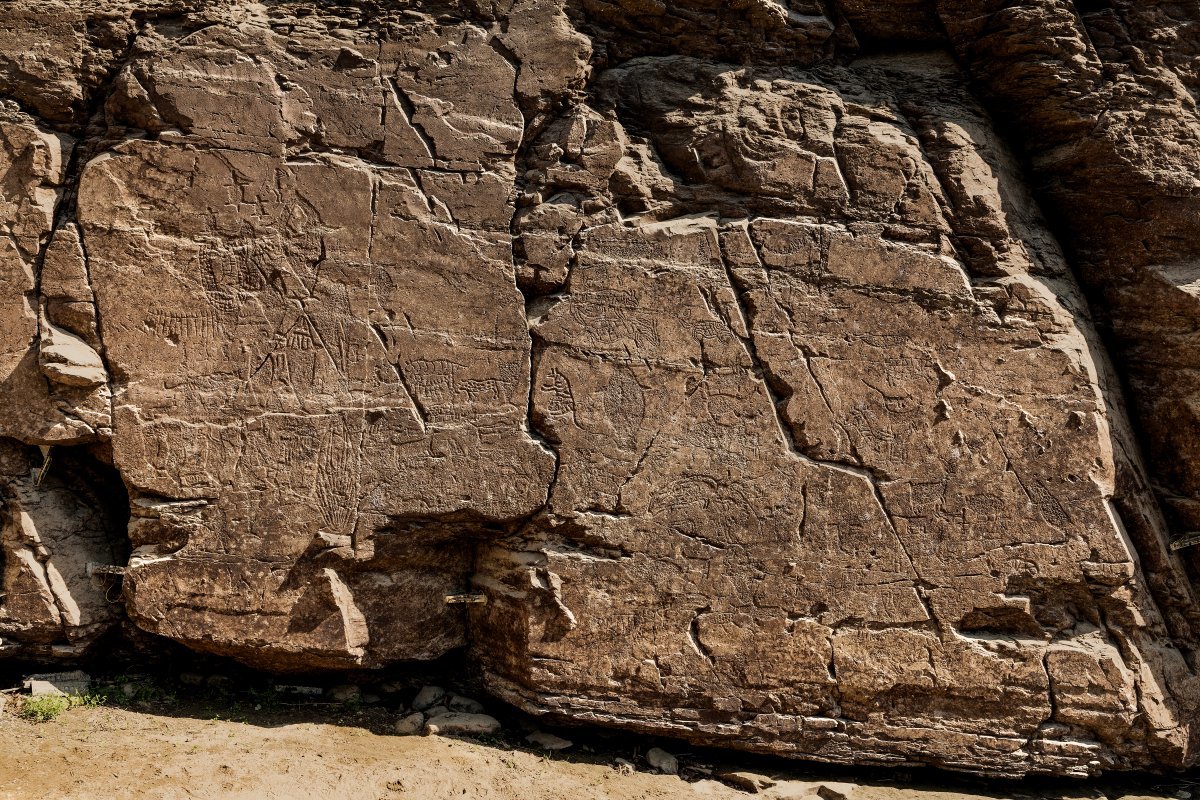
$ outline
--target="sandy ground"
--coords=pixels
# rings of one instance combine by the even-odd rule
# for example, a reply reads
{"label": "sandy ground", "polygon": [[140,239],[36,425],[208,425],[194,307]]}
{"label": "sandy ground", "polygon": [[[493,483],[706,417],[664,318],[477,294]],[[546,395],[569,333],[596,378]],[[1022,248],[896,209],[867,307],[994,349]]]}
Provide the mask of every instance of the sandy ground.
{"label": "sandy ground", "polygon": [[[686,782],[675,776],[623,771],[613,764],[614,755],[544,755],[504,745],[434,737],[380,735],[358,725],[256,720],[236,721],[108,707],[75,708],[48,723],[34,723],[0,712],[0,797],[4,800],[54,800],[58,798],[213,798],[374,800],[480,798],[499,800],[637,800],[747,797],[746,793],[714,780]],[[1118,788],[1084,784],[1035,789],[1018,785],[932,790],[875,784],[849,785],[844,776],[830,781],[799,780],[776,769],[757,770],[778,782],[759,797],[822,800],[946,800],[950,798],[1132,798],[1136,796],[1179,799],[1190,792],[1191,782],[1148,778],[1139,786]]]}

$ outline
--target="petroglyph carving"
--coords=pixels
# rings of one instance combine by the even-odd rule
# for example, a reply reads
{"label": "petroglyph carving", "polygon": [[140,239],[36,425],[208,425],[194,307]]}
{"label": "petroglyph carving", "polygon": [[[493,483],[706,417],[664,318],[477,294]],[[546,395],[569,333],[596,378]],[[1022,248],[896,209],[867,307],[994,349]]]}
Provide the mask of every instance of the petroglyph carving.
{"label": "petroglyph carving", "polygon": [[446,404],[453,400],[457,386],[455,376],[462,366],[448,359],[426,360],[422,359],[410,363],[407,369],[412,384],[417,392],[431,404]]}
{"label": "petroglyph carving", "polygon": [[624,442],[632,444],[644,420],[646,406],[642,387],[631,374],[623,370],[616,370],[602,391],[604,409],[613,427]]}

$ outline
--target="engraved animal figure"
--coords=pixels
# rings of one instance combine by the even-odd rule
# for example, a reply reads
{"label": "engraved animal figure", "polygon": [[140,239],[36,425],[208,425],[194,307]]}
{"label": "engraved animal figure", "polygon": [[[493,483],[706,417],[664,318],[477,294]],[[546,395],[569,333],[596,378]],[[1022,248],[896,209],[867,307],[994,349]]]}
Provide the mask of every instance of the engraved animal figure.
{"label": "engraved animal figure", "polygon": [[756,515],[756,504],[742,486],[702,475],[692,475],[663,488],[652,505],[653,515],[667,530],[710,547],[722,549],[730,544],[754,541],[761,535],[762,522]]}
{"label": "engraved animal figure", "polygon": [[727,428],[745,424],[745,404],[742,398],[736,395],[715,391],[706,393],[706,405],[709,415],[714,423]]}
{"label": "engraved animal figure", "polygon": [[268,279],[259,259],[255,257],[258,245],[254,243],[229,245],[215,238],[207,237],[201,241],[201,249],[198,255],[199,265],[199,276],[206,295],[217,310],[223,313],[235,313],[240,309],[248,294],[259,291],[267,286]]}
{"label": "engraved animal figure", "polygon": [[910,457],[908,445],[904,438],[889,430],[864,427],[859,429],[858,433],[860,437],[859,448],[867,452],[873,452],[888,460],[906,460]]}
{"label": "engraved animal figure", "polygon": [[623,339],[628,339],[640,347],[650,346],[655,347],[661,344],[655,321],[646,317],[625,313],[616,313],[610,308],[573,305],[567,314],[568,318],[585,328],[598,342],[608,345],[616,345]]}
{"label": "engraved animal figure", "polygon": [[632,317],[626,320],[627,329],[630,333],[630,337],[640,346],[651,345],[656,347],[662,343],[658,334],[657,325],[654,320],[643,317]]}
{"label": "engraved animal figure", "polygon": [[549,396],[544,406],[545,413],[549,416],[571,416],[573,419],[576,411],[576,405],[569,380],[559,369],[552,369],[542,382],[541,389]]}
{"label": "engraved animal figure", "polygon": [[455,377],[461,366],[454,362],[443,359],[432,360],[422,359],[411,362],[406,372],[412,386],[426,405],[439,405],[449,403],[455,398]]}
{"label": "engraved animal figure", "polygon": [[459,391],[467,396],[469,401],[474,402],[481,398],[498,401],[502,398],[505,383],[498,379],[470,379],[459,382]]}
{"label": "engraved animal figure", "polygon": [[146,325],[151,330],[163,337],[177,342],[186,339],[198,339],[202,341],[211,341],[218,330],[217,315],[211,312],[195,313],[155,310],[150,312]]}
{"label": "engraved animal figure", "polygon": [[211,303],[222,313],[236,313],[250,296],[272,287],[283,293],[300,297],[312,292],[325,251],[317,220],[311,219],[312,215],[295,206],[285,213],[274,231],[265,233],[246,225],[232,241],[210,236],[201,237],[198,241],[200,248],[197,256],[199,280]]}
{"label": "engraved animal figure", "polygon": [[691,330],[701,344],[711,340],[721,341],[732,335],[727,325],[721,322],[713,320],[704,320],[694,324]]}
{"label": "engraved animal figure", "polygon": [[601,306],[613,309],[630,310],[635,310],[639,309],[637,298],[628,291],[602,290],[597,290],[585,293],[588,305]]}

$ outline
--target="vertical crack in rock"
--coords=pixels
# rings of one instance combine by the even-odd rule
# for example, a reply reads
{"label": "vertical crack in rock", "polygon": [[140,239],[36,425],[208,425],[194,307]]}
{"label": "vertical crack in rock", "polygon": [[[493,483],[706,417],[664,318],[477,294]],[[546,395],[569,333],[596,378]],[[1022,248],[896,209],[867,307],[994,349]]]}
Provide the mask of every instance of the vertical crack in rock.
{"label": "vertical crack in rock", "polygon": [[[770,408],[782,441],[793,456],[806,463],[854,477],[866,483],[878,508],[906,559],[914,577],[919,581],[923,580],[902,537],[896,527],[877,478],[870,469],[860,465],[818,459],[807,454],[798,444],[792,432],[792,426],[785,418],[781,409],[786,405],[786,396],[778,387],[786,387],[786,383],[770,372],[758,354],[755,339],[754,315],[748,310],[745,298],[745,287],[740,284],[726,258],[722,254],[722,262],[729,285],[734,297],[742,328],[749,333],[745,336],[737,335],[768,395]],[[935,618],[918,587],[918,593],[931,620]],[[755,254],[765,279],[765,267],[756,249]],[[806,367],[812,373],[807,358],[799,348]],[[828,408],[828,400],[823,391],[819,389],[823,401]]]}
{"label": "vertical crack in rock", "polygon": [[[425,154],[434,165],[439,164],[436,143],[429,135],[422,124],[417,118],[415,107],[405,90],[400,87],[393,76],[389,76],[384,80],[384,84],[388,89],[397,109],[403,114],[408,124],[415,133],[424,147]],[[386,102],[382,107],[386,110],[387,106]]]}
{"label": "vertical crack in rock", "polygon": [[[388,362],[393,370],[399,383],[411,404],[414,417],[424,433],[428,431],[429,417],[428,412],[421,406],[420,402],[408,383],[403,371],[397,363]],[[372,324],[372,329],[385,351],[390,349],[386,333],[379,324]]]}
{"label": "vertical crack in rock", "polygon": [[712,654],[705,646],[702,642],[699,635],[699,620],[700,616],[710,612],[711,608],[706,606],[702,608],[697,609],[690,622],[688,631],[690,643],[696,653],[708,661],[710,665],[715,665],[715,660]]}
{"label": "vertical crack in rock", "polygon": [[[102,378],[104,399],[110,426],[112,418],[116,376],[108,359],[105,346],[103,318],[95,301],[95,288],[92,277],[86,241],[77,224],[78,182],[94,143],[89,137],[91,127],[99,123],[104,108],[114,90],[114,82],[134,55],[137,39],[143,28],[143,22],[128,31],[120,53],[114,55],[105,75],[91,91],[81,117],[82,123],[78,136],[74,139],[64,171],[63,191],[54,209],[53,220],[36,266],[37,291],[44,316],[47,303],[43,289],[43,280],[47,259],[57,237],[68,236],[67,248],[73,243],[78,248],[87,298],[73,300],[90,306],[94,334],[89,344],[86,330],[64,331],[69,343],[66,347],[50,344],[56,368],[52,374],[61,375],[60,380],[71,386],[87,385]],[[39,327],[36,345],[44,362],[47,356],[44,338],[47,330],[58,330],[48,321]],[[95,436],[104,437],[108,431],[92,429]],[[100,377],[92,378],[88,371],[101,373]],[[93,356],[99,363],[93,367]]]}

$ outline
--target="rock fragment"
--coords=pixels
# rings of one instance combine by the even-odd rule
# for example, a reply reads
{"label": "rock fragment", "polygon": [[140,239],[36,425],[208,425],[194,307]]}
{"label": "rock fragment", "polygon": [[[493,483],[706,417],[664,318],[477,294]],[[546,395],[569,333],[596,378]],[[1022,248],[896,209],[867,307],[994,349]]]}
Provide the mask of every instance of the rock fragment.
{"label": "rock fragment", "polygon": [[83,695],[91,688],[91,676],[79,669],[67,672],[36,674],[31,676],[24,681],[24,688],[29,691],[31,695],[36,696],[51,694],[66,695]]}
{"label": "rock fragment", "polygon": [[428,685],[421,688],[411,703],[411,707],[417,711],[424,711],[442,703],[447,695],[446,691],[442,688],[437,686]]}
{"label": "rock fragment", "polygon": [[426,722],[423,729],[425,735],[474,736],[493,735],[501,730],[501,723],[490,715],[456,712],[445,712],[430,717]]}
{"label": "rock fragment", "polygon": [[660,748],[655,747],[648,750],[645,756],[646,760],[650,767],[664,774],[678,774],[679,768],[679,764],[678,760],[675,756]]}
{"label": "rock fragment", "polygon": [[729,770],[714,773],[715,778],[733,787],[749,793],[756,794],[763,790],[771,788],[777,785],[776,781],[764,775],[742,770]]}
{"label": "rock fragment", "polygon": [[484,713],[485,709],[484,705],[475,700],[465,696],[451,693],[448,697],[446,704],[451,711],[455,711],[467,713],[478,714]]}
{"label": "rock fragment", "polygon": [[394,731],[397,735],[406,736],[421,733],[425,722],[425,715],[420,712],[415,712],[403,716],[398,719],[394,726]]}
{"label": "rock fragment", "polygon": [[574,743],[570,740],[552,733],[544,731],[535,731],[524,737],[526,741],[537,749],[554,752],[568,749],[574,746]]}
{"label": "rock fragment", "polygon": [[325,695],[329,700],[339,703],[348,703],[355,702],[361,699],[362,695],[361,690],[357,685],[345,684],[341,684],[329,688],[325,691]]}

